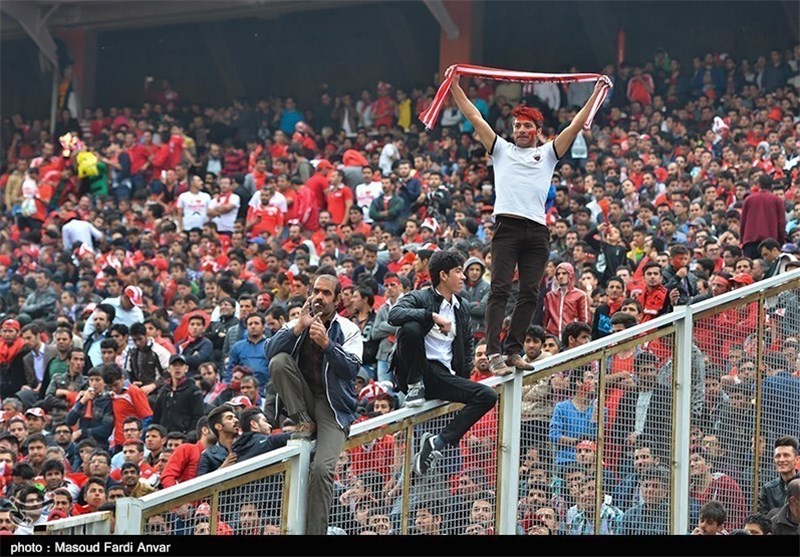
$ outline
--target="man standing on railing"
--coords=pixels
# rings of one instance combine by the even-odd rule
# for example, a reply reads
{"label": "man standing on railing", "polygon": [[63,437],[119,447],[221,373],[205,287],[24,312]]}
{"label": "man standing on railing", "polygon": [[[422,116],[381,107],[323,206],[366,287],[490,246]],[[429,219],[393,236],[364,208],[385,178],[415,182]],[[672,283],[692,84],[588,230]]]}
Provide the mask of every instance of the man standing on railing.
{"label": "man standing on railing", "polygon": [[400,327],[397,337],[397,347],[391,366],[395,368],[401,390],[408,386],[406,406],[419,406],[427,399],[441,399],[466,404],[437,436],[426,432],[422,437],[421,447],[414,459],[414,471],[423,476],[434,464],[446,446],[457,446],[459,441],[476,422],[496,404],[498,397],[494,390],[483,384],[471,381],[473,342],[468,309],[457,296],[464,286],[463,257],[455,251],[437,251],[430,258],[431,287],[411,292],[400,298],[389,313],[389,324]]}
{"label": "man standing on railing", "polygon": [[[595,99],[610,82],[609,77],[604,76],[597,81],[593,93],[573,120],[553,141],[538,146],[544,117],[537,109],[521,105],[514,108],[513,145],[498,136],[460,87],[458,79],[453,80],[451,88],[453,99],[461,112],[474,127],[479,139],[491,157],[494,165],[496,200],[494,206],[496,226],[491,246],[493,267],[492,282],[486,313],[486,333],[491,370],[508,373],[510,368],[530,370],[533,366],[523,360],[522,355],[525,332],[530,324],[538,297],[539,286],[549,255],[549,232],[544,218],[554,169],[581,131],[590,114]],[[500,335],[515,268],[519,271],[519,292],[511,320],[510,331],[501,348]]]}
{"label": "man standing on railing", "polygon": [[357,325],[337,314],[336,309],[341,293],[341,284],[335,276],[321,275],[315,281],[312,294],[303,307],[299,318],[292,321],[272,337],[267,346],[267,356],[270,361],[270,373],[275,390],[284,403],[289,415],[299,425],[294,437],[309,439],[316,433],[316,451],[310,469],[306,534],[323,535],[327,533],[328,520],[333,494],[334,470],[356,413],[356,399],[354,380],[360,369],[363,346],[362,334]]}

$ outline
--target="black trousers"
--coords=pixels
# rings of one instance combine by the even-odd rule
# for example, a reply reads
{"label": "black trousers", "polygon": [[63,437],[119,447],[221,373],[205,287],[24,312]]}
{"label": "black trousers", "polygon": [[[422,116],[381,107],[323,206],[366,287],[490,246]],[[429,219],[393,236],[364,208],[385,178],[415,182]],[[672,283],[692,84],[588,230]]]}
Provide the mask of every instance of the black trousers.
{"label": "black trousers", "polygon": [[[538,298],[539,287],[549,255],[549,232],[548,227],[527,219],[499,216],[491,243],[492,265],[491,288],[486,310],[486,327],[487,355],[502,353],[506,355],[522,353],[526,329],[530,326]],[[512,290],[512,284],[515,268],[519,269],[519,292],[511,318],[509,333],[501,349],[500,336],[507,302]]]}
{"label": "black trousers", "polygon": [[465,404],[439,435],[446,444],[454,446],[481,417],[494,407],[498,399],[497,393],[487,386],[453,374],[440,362],[426,358],[422,326],[416,322],[408,322],[401,327],[397,334],[396,373],[401,384],[424,381],[426,399],[438,399]]}

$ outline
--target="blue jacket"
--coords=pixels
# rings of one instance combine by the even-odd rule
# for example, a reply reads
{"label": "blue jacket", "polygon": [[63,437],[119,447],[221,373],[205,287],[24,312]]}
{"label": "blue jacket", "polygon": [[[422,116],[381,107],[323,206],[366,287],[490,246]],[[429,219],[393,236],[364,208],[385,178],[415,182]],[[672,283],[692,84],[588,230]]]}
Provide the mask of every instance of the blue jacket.
{"label": "blue jacket", "polygon": [[[338,425],[347,431],[356,416],[356,397],[354,381],[360,369],[363,350],[363,340],[361,332],[357,325],[337,314],[333,319],[327,332],[330,342],[323,355],[323,381],[327,399],[335,415]],[[274,356],[280,353],[288,353],[297,361],[299,357],[299,351],[303,342],[314,342],[308,338],[308,331],[304,331],[299,337],[292,331],[297,320],[292,320],[273,336],[267,346],[267,358],[271,361]]]}
{"label": "blue jacket", "polygon": [[566,447],[557,443],[562,436],[583,440],[587,439],[594,440],[596,436],[597,423],[594,417],[593,405],[588,406],[585,411],[581,412],[575,407],[571,398],[555,405],[549,428],[549,435],[551,442],[557,445],[556,464],[562,464],[576,461],[575,446]]}
{"label": "blue jacket", "polygon": [[265,355],[265,346],[268,340],[264,336],[258,343],[254,343],[249,339],[249,335],[236,342],[232,348],[230,354],[224,380],[228,383],[232,376],[232,370],[235,365],[243,365],[248,367],[253,371],[254,375],[258,380],[261,387],[266,386],[270,378],[268,361]]}

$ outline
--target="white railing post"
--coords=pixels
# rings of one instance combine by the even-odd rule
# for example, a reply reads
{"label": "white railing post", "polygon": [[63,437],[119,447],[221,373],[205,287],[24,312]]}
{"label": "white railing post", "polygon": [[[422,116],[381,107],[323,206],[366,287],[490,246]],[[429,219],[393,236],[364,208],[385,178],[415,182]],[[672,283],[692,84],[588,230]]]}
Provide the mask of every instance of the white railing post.
{"label": "white railing post", "polygon": [[301,440],[290,440],[287,445],[299,448],[299,453],[290,458],[290,479],[287,518],[287,534],[294,535],[305,535],[308,483],[312,442]]}
{"label": "white railing post", "polygon": [[672,461],[673,481],[670,487],[671,509],[672,514],[671,519],[672,534],[679,535],[685,534],[689,525],[689,469],[690,425],[692,414],[692,362],[693,332],[693,313],[690,306],[685,306],[682,318],[676,322],[677,328],[675,340],[675,355],[677,366],[673,374],[674,420],[674,435],[671,459]]}
{"label": "white railing post", "polygon": [[140,499],[134,498],[122,498],[117,500],[116,505],[116,509],[115,534],[124,535],[140,535],[144,534],[143,514],[142,510],[144,505]]}
{"label": "white railing post", "polygon": [[519,471],[521,436],[521,425],[523,374],[519,372],[515,372],[512,380],[503,383],[502,402],[502,441],[500,459],[498,470],[500,481],[497,500],[499,514],[498,533],[505,535],[516,535],[519,488]]}

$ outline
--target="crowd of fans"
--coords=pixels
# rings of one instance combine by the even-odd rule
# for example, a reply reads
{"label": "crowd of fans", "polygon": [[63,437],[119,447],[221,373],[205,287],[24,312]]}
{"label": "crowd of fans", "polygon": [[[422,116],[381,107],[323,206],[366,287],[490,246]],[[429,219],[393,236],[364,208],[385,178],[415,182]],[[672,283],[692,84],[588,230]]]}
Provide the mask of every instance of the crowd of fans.
{"label": "crowd of fans", "polygon": [[[452,102],[433,131],[425,131],[414,117],[433,99],[434,85],[405,89],[384,83],[355,95],[323,87],[317,103],[302,111],[291,97],[237,101],[219,109],[186,102],[167,79],[141,106],[61,112],[51,135],[48,122],[15,115],[2,121],[4,166],[0,186],[0,398],[0,530],[29,534],[35,524],[106,508],[120,497],[138,497],[283,446],[296,426],[273,393],[265,347],[274,333],[298,315],[318,274],[336,275],[342,288],[338,312],[358,325],[364,338],[363,366],[354,386],[364,418],[393,411],[403,403],[388,367],[396,329],[387,323],[388,311],[403,293],[430,286],[428,261],[435,250],[456,249],[465,255],[466,286],[461,296],[472,314],[473,336],[480,342],[491,283],[494,187],[490,159]],[[552,253],[524,350],[530,362],[670,312],[673,306],[694,303],[800,267],[800,119],[798,113],[800,46],[751,59],[709,54],[680,62],[661,50],[643,64],[603,68],[615,85],[590,130],[579,136],[554,173],[555,202],[548,214]],[[604,470],[599,482],[594,473],[597,369],[589,365],[527,386],[523,403],[520,534],[587,534],[596,531],[596,489],[604,492],[598,531],[610,534],[668,533],[672,346],[657,341],[609,359]],[[796,437],[800,432],[800,292],[790,290],[768,300],[762,395],[761,495],[757,509],[751,509],[754,409],[758,308],[727,310],[696,326],[693,370],[691,483],[693,532],[796,533],[800,515],[800,462]],[[413,531],[424,533],[493,533],[496,413],[489,413],[440,466],[437,489],[413,494]],[[332,529],[350,534],[398,533],[404,438],[399,433],[344,452],[337,468]],[[513,107],[522,100],[546,114],[542,140],[556,135],[591,94],[591,86],[473,81],[467,95],[500,135],[510,139]],[[274,511],[241,500],[219,526],[219,533],[279,533]],[[185,506],[147,521],[150,533],[208,534],[209,505]],[[490,377],[484,343],[477,342],[474,380]]]}

